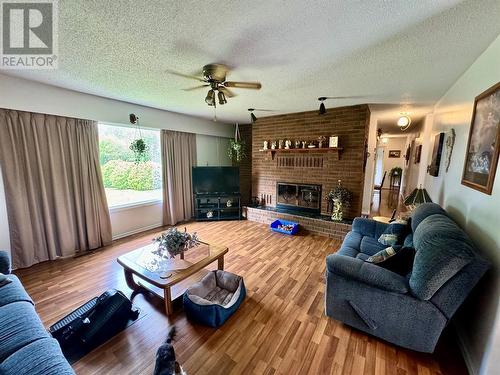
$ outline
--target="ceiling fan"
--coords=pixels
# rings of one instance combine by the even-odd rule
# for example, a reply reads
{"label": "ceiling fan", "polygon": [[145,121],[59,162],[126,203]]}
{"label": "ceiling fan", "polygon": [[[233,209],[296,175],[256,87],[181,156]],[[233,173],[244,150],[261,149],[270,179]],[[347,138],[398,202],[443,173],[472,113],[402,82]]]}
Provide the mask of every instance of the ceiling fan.
{"label": "ceiling fan", "polygon": [[246,82],[226,81],[226,76],[229,70],[228,66],[221,64],[207,64],[202,69],[202,77],[180,73],[172,70],[168,70],[169,73],[186,78],[196,80],[204,84],[182,90],[189,91],[200,89],[206,87],[210,87],[205,100],[208,105],[216,107],[217,103],[216,104],[217,98],[220,105],[223,105],[227,103],[226,97],[229,98],[236,96],[236,94],[228,88],[254,89],[258,90],[263,86],[258,82]]}

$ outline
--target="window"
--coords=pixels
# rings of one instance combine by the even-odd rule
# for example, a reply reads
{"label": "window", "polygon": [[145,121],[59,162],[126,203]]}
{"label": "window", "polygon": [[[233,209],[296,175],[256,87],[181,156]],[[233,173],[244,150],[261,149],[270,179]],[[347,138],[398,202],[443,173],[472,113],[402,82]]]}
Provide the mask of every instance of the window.
{"label": "window", "polygon": [[[160,143],[160,131],[141,129],[140,134],[138,130],[132,127],[118,126],[99,123],[99,136],[100,164],[109,208],[114,208],[153,202],[162,199],[162,189]],[[135,155],[130,149],[131,141],[141,137],[147,145],[146,154],[137,161]]]}

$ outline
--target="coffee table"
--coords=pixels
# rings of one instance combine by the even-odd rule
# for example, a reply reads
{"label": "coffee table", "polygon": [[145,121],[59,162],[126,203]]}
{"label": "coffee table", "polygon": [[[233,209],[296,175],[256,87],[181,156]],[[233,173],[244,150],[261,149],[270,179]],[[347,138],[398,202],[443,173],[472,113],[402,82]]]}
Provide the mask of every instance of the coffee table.
{"label": "coffee table", "polygon": [[[204,275],[210,271],[204,268],[216,260],[218,263],[218,269],[223,270],[224,266],[224,256],[228,251],[227,247],[202,242],[197,247],[190,249],[178,258],[172,259],[165,259],[153,253],[158,247],[156,243],[136,249],[117,258],[118,263],[124,268],[125,279],[128,287],[134,290],[142,288],[146,289],[164,299],[166,314],[170,316],[173,312],[172,301],[181,296],[188,287],[201,279]],[[134,275],[141,280],[137,282],[134,279]]]}

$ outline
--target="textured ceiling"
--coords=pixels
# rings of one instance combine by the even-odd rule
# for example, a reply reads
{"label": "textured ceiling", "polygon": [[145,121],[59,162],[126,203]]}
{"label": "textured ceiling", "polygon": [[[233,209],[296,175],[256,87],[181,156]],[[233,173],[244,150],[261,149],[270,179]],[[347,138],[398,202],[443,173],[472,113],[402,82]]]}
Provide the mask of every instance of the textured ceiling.
{"label": "textured ceiling", "polygon": [[357,99],[326,101],[327,107],[366,103],[407,103],[410,114],[414,105],[431,107],[500,33],[500,0],[475,0],[462,2],[457,0],[343,1],[185,1],[59,0],[59,69],[55,71],[9,71],[5,73],[84,92],[211,119],[214,111],[204,103],[205,90],[186,92],[180,89],[194,86],[196,82],[165,73],[168,68],[190,74],[199,71],[204,64],[215,62],[225,63],[233,69],[227,79],[261,81],[264,87],[259,91],[234,89],[239,95],[217,109],[218,120],[226,122],[248,122],[248,107],[275,109],[279,114],[317,109],[317,96],[365,96]]}

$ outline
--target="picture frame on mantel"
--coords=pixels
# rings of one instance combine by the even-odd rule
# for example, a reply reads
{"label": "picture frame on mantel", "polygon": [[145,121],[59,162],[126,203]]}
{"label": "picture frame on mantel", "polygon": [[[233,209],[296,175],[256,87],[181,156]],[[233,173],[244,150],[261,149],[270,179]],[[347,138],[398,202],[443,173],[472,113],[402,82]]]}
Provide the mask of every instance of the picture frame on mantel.
{"label": "picture frame on mantel", "polygon": [[500,82],[481,93],[475,98],[467,146],[462,179],[462,184],[486,194],[491,195],[499,158],[500,142]]}

